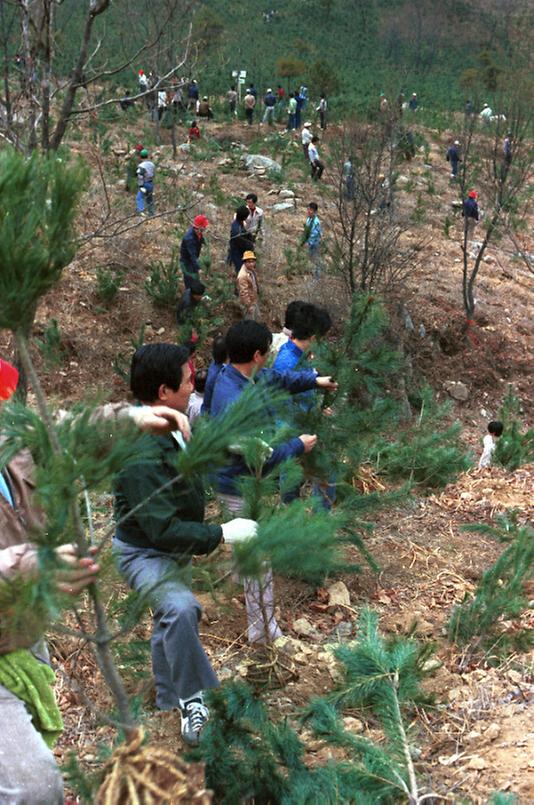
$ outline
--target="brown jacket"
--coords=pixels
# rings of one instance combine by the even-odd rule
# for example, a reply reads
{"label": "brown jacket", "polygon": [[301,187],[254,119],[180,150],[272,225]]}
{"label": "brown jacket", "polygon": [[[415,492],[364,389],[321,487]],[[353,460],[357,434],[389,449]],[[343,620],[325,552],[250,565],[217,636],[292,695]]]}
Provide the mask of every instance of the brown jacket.
{"label": "brown jacket", "polygon": [[15,630],[9,629],[9,636],[5,631],[13,622],[13,613],[11,609],[16,607],[16,592],[17,576],[24,575],[25,564],[36,549],[30,541],[32,534],[36,534],[43,529],[44,523],[42,514],[32,501],[33,492],[35,488],[34,479],[35,468],[29,451],[23,449],[7,466],[5,474],[15,503],[14,508],[0,493],[0,579],[4,580],[0,594],[0,655],[18,648],[31,647],[42,634],[44,625],[35,609],[25,612],[20,618]]}
{"label": "brown jacket", "polygon": [[243,264],[237,276],[237,284],[239,299],[241,303],[247,310],[257,305],[259,296],[259,290],[256,272],[253,270],[248,270]]}

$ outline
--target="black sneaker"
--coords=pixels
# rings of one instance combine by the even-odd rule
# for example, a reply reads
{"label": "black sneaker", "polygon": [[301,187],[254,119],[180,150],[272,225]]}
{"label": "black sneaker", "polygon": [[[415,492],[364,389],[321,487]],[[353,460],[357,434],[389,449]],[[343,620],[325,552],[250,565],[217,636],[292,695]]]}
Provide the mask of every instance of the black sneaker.
{"label": "black sneaker", "polygon": [[181,722],[181,735],[185,743],[191,746],[198,746],[202,730],[209,719],[209,710],[200,699],[193,699],[180,702]]}

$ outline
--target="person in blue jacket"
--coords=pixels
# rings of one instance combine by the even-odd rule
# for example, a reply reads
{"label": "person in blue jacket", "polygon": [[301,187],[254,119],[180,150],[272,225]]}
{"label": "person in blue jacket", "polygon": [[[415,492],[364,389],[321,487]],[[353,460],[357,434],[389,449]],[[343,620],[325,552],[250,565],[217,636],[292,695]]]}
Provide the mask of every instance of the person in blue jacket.
{"label": "person in blue jacket", "polygon": [[[309,354],[316,337],[322,337],[328,332],[332,325],[331,317],[326,310],[309,304],[302,307],[296,314],[292,327],[292,332],[288,341],[282,345],[273,364],[273,369],[282,372],[309,367]],[[292,402],[282,417],[290,424],[298,412],[309,413],[318,405],[318,397],[316,389],[293,395]],[[322,506],[330,510],[335,499],[335,484],[332,479],[329,483],[314,482],[312,492],[315,497],[319,498]],[[300,496],[300,485],[287,491],[282,496],[282,501],[287,504]],[[331,415],[330,409],[325,409],[324,414]]]}
{"label": "person in blue jacket", "polygon": [[305,103],[305,98],[301,95],[300,91],[297,90],[294,95],[297,105],[295,116],[295,127],[297,130],[301,128],[301,117],[302,113]]}
{"label": "person in blue jacket", "polygon": [[233,266],[237,277],[243,263],[243,255],[246,251],[254,249],[254,242],[252,237],[247,230],[245,226],[245,221],[249,217],[250,211],[246,205],[242,205],[237,208],[234,219],[231,226],[227,262]]}
{"label": "person in blue jacket", "polygon": [[192,283],[200,281],[199,274],[201,269],[199,261],[200,253],[205,241],[203,233],[208,226],[209,222],[206,216],[202,215],[198,215],[193,219],[193,224],[186,232],[181,242],[180,251],[180,264],[182,269],[185,287],[190,288]]}
{"label": "person in blue jacket", "polygon": [[[267,391],[269,387],[282,388],[293,394],[316,388],[335,390],[338,385],[329,377],[319,377],[313,368],[299,372],[289,371],[281,372],[265,368],[273,335],[265,325],[251,320],[244,320],[230,327],[226,335],[226,346],[229,362],[221,368],[216,381],[211,402],[211,415],[216,418],[241,395],[252,384],[258,386],[258,393],[265,395],[267,419],[274,419],[274,412],[269,409]],[[244,579],[245,597],[247,612],[249,642],[266,642],[282,635],[274,615],[274,603],[272,573],[268,568],[262,580]],[[217,470],[215,482],[220,501],[233,513],[241,513],[245,507],[238,482],[241,477],[251,474],[243,456],[235,452],[230,463]],[[289,458],[298,456],[313,449],[317,440],[316,435],[302,434],[274,447],[263,466],[263,474],[268,473],[277,465]]]}
{"label": "person in blue jacket", "polygon": [[458,167],[460,160],[460,142],[456,139],[453,144],[448,148],[446,156],[447,161],[450,163],[451,171],[450,178],[454,180],[457,178],[458,172]]}
{"label": "person in blue jacket", "polygon": [[464,199],[462,209],[462,215],[464,219],[464,229],[466,241],[473,239],[475,228],[479,220],[478,193],[474,190],[470,190],[467,199]]}
{"label": "person in blue jacket", "polygon": [[228,358],[226,347],[226,342],[224,336],[218,336],[213,340],[212,351],[212,361],[208,368],[205,388],[204,393],[204,398],[201,410],[201,414],[209,414],[211,407],[211,401],[216,380],[224,364],[227,362]]}

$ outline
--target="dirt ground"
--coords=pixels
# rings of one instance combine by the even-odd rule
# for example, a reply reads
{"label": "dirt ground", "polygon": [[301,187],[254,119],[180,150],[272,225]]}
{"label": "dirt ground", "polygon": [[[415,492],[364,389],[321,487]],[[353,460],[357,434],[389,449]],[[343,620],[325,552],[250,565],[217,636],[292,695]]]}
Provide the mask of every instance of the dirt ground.
{"label": "dirt ground", "polygon": [[[497,790],[513,792],[522,804],[534,801],[534,653],[511,657],[497,670],[484,660],[474,665],[444,638],[444,627],[453,606],[475,587],[481,574],[497,557],[501,548],[482,535],[460,531],[463,524],[490,520],[494,513],[517,506],[524,520],[532,517],[533,465],[511,473],[496,468],[468,472],[439,494],[413,498],[407,506],[377,514],[367,546],[381,560],[378,576],[369,569],[342,579],[350,594],[350,606],[327,608],[323,591],[285,578],[276,580],[280,617],[295,678],[267,697],[275,715],[291,717],[313,694],[331,689],[339,675],[330,649],[338,641],[352,638],[358,610],[367,602],[378,610],[385,633],[406,633],[413,625],[422,640],[436,641],[441,666],[429,685],[436,697],[435,707],[416,712],[412,724],[421,753],[416,764],[423,787],[451,801],[481,803]],[[507,383],[512,383],[522,401],[525,421],[532,420],[534,402],[532,276],[504,241],[490,247],[477,287],[477,321],[468,342],[462,340],[460,221],[454,221],[447,238],[442,223],[457,192],[449,183],[444,153],[447,136],[425,131],[431,148],[428,164],[420,153],[400,170],[422,188],[429,171],[436,191],[424,196],[427,218],[404,235],[424,242],[417,263],[406,282],[403,297],[415,328],[403,334],[417,378],[427,378],[440,400],[447,397],[442,383],[461,380],[468,388],[468,401],[454,403],[453,416],[461,420],[466,446],[478,453],[488,419],[497,415]],[[112,369],[119,351],[128,357],[143,324],[147,342],[175,338],[174,312],[154,309],[143,288],[151,261],[168,258],[183,229],[183,219],[176,214],[148,219],[128,218],[119,235],[84,238],[104,226],[108,202],[113,220],[133,213],[134,199],[123,190],[123,151],[140,137],[139,131],[117,128],[108,133],[110,149],[73,139],[72,147],[85,155],[94,171],[80,223],[81,249],[59,285],[39,306],[34,334],[42,335],[53,317],[59,324],[65,356],[60,366],[48,371],[36,353],[48,395],[58,404],[67,405],[89,393],[120,400],[128,394],[123,380]],[[295,167],[285,174],[283,184],[249,174],[234,160],[231,169],[220,164],[227,151],[200,162],[184,151],[174,163],[163,131],[164,144],[154,152],[161,172],[158,212],[179,193],[191,203],[187,218],[201,211],[208,213],[213,274],[229,275],[224,263],[233,199],[255,190],[266,213],[267,232],[261,255],[262,313],[276,330],[287,302],[310,292],[309,277],[286,271],[285,248],[297,249],[308,200],[318,198],[324,223],[334,214],[332,199]],[[73,640],[56,634],[51,638],[53,653],[60,666],[58,692],[67,727],[56,753],[61,760],[74,748],[87,771],[102,765],[98,745],[112,734],[107,726],[98,726],[81,693],[74,691],[63,673],[82,679],[85,694],[105,710],[107,701],[92,657]],[[220,678],[247,677],[254,656],[244,640],[245,614],[241,590],[228,579],[229,557],[211,562],[217,579],[216,597],[198,587],[204,611],[201,633]],[[132,679],[132,689],[145,689],[146,726],[154,743],[181,750],[177,715],[153,712],[150,685]],[[113,265],[123,271],[120,290],[112,306],[106,309],[96,297],[96,268]],[[264,129],[214,123],[204,128],[208,136],[246,144],[264,134]],[[320,289],[320,298],[337,317],[347,301],[339,280],[331,276]],[[276,214],[270,211],[280,189],[293,188],[297,199],[294,209]],[[316,740],[308,745],[309,762],[324,762],[330,751]],[[333,126],[324,135],[323,150],[328,165],[329,147],[341,133]],[[101,526],[109,523],[111,512],[109,498],[99,500]],[[294,622],[304,617],[312,627],[309,635],[296,632]],[[0,332],[0,353],[10,355],[10,335]],[[414,205],[414,196],[399,189],[397,204]],[[117,581],[109,581],[108,595],[113,601],[123,590]],[[99,188],[99,163],[109,184],[105,193]],[[357,729],[374,736],[373,726],[362,720]],[[525,250],[534,254],[534,238],[524,236]],[[149,636],[146,622],[137,628],[136,638]],[[199,354],[199,363],[207,361],[209,341]],[[533,626],[532,614],[525,614],[525,625]]]}

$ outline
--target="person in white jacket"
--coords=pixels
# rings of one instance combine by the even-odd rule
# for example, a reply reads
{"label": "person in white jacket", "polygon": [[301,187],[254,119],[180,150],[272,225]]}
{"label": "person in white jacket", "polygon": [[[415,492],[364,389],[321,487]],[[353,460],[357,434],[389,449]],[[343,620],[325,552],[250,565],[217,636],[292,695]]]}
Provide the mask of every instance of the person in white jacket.
{"label": "person in white jacket", "polygon": [[483,443],[483,451],[479,461],[478,468],[481,469],[491,466],[492,458],[493,453],[496,447],[496,440],[502,435],[503,429],[503,423],[499,421],[491,421],[488,425],[488,433],[484,436]]}

